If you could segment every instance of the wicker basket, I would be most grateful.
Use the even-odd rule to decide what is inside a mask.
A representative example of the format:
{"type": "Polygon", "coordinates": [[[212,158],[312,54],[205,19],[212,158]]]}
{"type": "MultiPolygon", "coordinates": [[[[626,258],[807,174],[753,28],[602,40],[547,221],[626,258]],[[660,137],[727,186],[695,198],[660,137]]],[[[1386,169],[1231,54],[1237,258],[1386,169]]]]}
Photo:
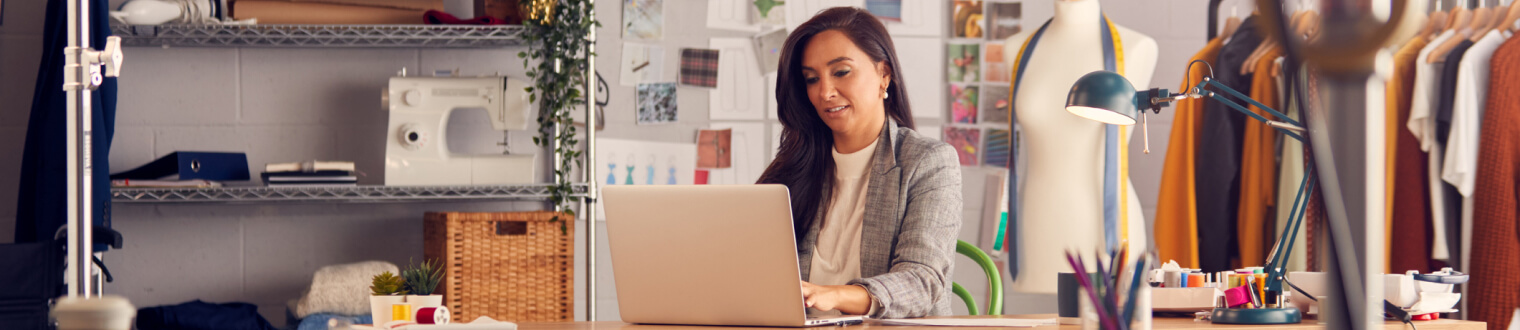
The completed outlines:
{"type": "Polygon", "coordinates": [[[541,322],[574,321],[573,301],[573,217],[562,213],[548,212],[478,213],[430,212],[425,215],[424,234],[424,251],[426,259],[443,261],[445,275],[437,291],[442,293],[454,320],[466,322],[484,315],[502,321],[521,322],[541,322]],[[557,216],[566,221],[567,231],[562,231],[560,222],[550,222],[557,216]]]}

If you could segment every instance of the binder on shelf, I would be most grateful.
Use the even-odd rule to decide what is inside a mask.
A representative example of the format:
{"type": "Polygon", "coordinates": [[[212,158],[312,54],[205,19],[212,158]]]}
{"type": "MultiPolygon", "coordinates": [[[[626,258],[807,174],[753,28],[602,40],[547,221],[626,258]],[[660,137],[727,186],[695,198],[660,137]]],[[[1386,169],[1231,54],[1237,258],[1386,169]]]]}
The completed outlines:
{"type": "Polygon", "coordinates": [[[246,154],[239,152],[215,152],[177,151],[132,170],[110,175],[110,179],[115,180],[125,179],[154,180],[177,174],[179,180],[201,179],[215,181],[247,181],[251,179],[246,154]]]}

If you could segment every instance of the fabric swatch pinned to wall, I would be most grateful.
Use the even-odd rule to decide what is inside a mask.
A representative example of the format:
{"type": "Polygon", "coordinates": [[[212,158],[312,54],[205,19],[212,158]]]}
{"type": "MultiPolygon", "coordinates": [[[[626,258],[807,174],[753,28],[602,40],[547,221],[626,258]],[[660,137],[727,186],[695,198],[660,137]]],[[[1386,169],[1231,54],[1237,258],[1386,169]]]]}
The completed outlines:
{"type": "Polygon", "coordinates": [[[1004,40],[1022,31],[1022,2],[990,2],[987,6],[987,24],[989,31],[988,36],[989,40],[1004,40]]]}
{"type": "Polygon", "coordinates": [[[947,75],[949,82],[962,82],[971,83],[980,81],[981,55],[981,44],[975,43],[951,43],[947,48],[948,60],[946,64],[947,71],[947,75]]]}
{"type": "Polygon", "coordinates": [[[1000,167],[1006,168],[1011,144],[1011,135],[1007,129],[988,129],[983,150],[984,157],[984,165],[1000,167]]]}
{"type": "Polygon", "coordinates": [[[976,127],[945,127],[944,132],[944,140],[955,148],[958,154],[961,166],[976,166],[978,163],[978,157],[981,145],[981,129],[976,127]]]}
{"type": "Polygon", "coordinates": [[[952,37],[959,38],[984,38],[984,25],[983,6],[982,1],[954,0],[951,22],[952,37]]]}
{"type": "Polygon", "coordinates": [[[1009,123],[1011,107],[1011,100],[1009,96],[1010,89],[1005,85],[986,85],[979,91],[981,95],[980,104],[980,123],[988,124],[991,123],[1004,124],[1009,123]]]}
{"type": "Polygon", "coordinates": [[[955,85],[950,85],[952,122],[962,124],[975,124],[977,121],[977,117],[980,87],[973,85],[955,85]]]}
{"type": "Polygon", "coordinates": [[[683,48],[681,52],[680,83],[684,85],[711,88],[717,88],[719,60],[720,51],[713,49],[705,49],[683,48]]]}
{"type": "Polygon", "coordinates": [[[984,54],[982,58],[985,61],[983,67],[985,70],[982,78],[987,82],[994,82],[1009,83],[1011,80],[1012,69],[1005,60],[1005,48],[1003,43],[990,43],[983,46],[984,54]]]}
{"type": "Polygon", "coordinates": [[[728,168],[732,167],[732,129],[714,129],[712,130],[698,130],[697,147],[698,155],[697,168],[728,168]]]}
{"type": "Polygon", "coordinates": [[[672,123],[677,121],[677,99],[675,83],[653,83],[651,84],[639,84],[637,88],[638,101],[637,124],[655,124],[672,123]]]}
{"type": "Polygon", "coordinates": [[[623,0],[623,39],[660,40],[663,36],[663,0],[623,0]]]}
{"type": "Polygon", "coordinates": [[[903,0],[865,0],[865,8],[876,17],[884,21],[895,22],[902,22],[902,5],[903,0]]]}

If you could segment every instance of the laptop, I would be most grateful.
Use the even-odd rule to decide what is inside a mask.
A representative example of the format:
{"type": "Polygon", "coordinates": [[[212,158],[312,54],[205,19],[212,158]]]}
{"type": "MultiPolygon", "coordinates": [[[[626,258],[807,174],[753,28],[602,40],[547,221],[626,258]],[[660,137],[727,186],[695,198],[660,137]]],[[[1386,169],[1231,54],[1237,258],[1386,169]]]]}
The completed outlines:
{"type": "Polygon", "coordinates": [[[624,322],[656,324],[798,327],[859,324],[864,320],[861,316],[808,319],[801,290],[801,280],[787,187],[780,185],[671,185],[667,186],[606,186],[601,191],[620,315],[624,322]]]}

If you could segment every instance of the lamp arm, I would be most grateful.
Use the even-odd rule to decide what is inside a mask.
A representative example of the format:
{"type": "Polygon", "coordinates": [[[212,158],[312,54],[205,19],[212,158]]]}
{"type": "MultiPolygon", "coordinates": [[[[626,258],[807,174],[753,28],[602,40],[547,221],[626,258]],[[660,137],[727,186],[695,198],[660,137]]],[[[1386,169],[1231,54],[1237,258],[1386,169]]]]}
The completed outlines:
{"type": "Polygon", "coordinates": [[[1282,119],[1284,121],[1299,127],[1305,126],[1304,125],[1282,113],[1264,105],[1249,97],[1225,85],[1210,77],[1204,77],[1202,82],[1196,88],[1203,91],[1206,86],[1212,89],[1225,92],[1235,97],[1267,111],[1271,114],[1282,119]]]}
{"type": "Polygon", "coordinates": [[[1293,206],[1290,210],[1290,223],[1285,228],[1272,252],[1264,271],[1268,274],[1265,285],[1267,291],[1284,292],[1282,284],[1284,280],[1286,271],[1283,269],[1287,259],[1291,257],[1291,252],[1297,238],[1297,234],[1306,216],[1310,195],[1309,195],[1316,183],[1313,179],[1313,168],[1308,168],[1296,194],[1293,206]]]}

